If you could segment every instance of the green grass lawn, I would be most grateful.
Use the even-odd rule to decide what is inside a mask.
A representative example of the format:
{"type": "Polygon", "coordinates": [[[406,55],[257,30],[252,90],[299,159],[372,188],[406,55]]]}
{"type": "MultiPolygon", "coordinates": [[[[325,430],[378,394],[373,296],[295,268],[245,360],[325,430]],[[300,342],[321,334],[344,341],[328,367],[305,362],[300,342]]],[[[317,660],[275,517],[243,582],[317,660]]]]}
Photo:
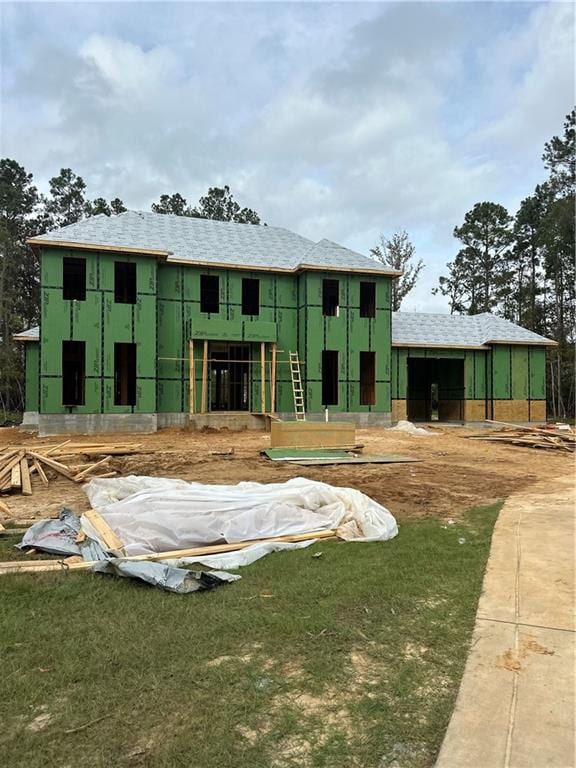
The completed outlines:
{"type": "MultiPolygon", "coordinates": [[[[494,522],[501,505],[468,511],[457,524],[444,527],[436,519],[403,523],[398,538],[386,543],[363,544],[327,542],[299,551],[274,554],[242,570],[242,581],[208,592],[181,596],[162,592],[130,581],[89,574],[8,575],[0,579],[0,681],[0,765],[45,767],[185,766],[189,768],[279,768],[299,766],[334,768],[400,768],[432,766],[451,713],[465,662],[494,522]]],[[[3,560],[11,542],[1,541],[3,560]]]]}

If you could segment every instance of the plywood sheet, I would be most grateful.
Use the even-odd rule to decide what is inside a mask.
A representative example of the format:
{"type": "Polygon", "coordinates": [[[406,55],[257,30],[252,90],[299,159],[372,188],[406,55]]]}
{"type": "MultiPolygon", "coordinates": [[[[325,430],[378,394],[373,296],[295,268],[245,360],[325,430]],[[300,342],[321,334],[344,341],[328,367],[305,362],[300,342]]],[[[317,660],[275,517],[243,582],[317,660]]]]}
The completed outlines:
{"type": "Polygon", "coordinates": [[[292,422],[272,421],[271,426],[271,448],[277,448],[281,447],[308,448],[339,447],[354,446],[356,442],[355,424],[344,422],[292,422]]]}

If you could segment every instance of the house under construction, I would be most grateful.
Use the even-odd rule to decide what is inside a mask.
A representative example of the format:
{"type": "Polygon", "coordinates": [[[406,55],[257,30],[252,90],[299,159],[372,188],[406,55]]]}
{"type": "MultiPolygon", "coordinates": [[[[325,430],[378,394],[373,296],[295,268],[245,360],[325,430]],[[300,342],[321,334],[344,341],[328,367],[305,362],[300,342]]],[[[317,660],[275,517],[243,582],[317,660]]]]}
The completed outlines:
{"type": "Polygon", "coordinates": [[[286,229],[147,213],[127,212],[114,217],[97,216],[30,240],[41,257],[41,324],[16,336],[26,347],[26,425],[39,427],[40,433],[151,430],[170,425],[265,426],[265,415],[324,420],[326,409],[337,418],[367,425],[387,425],[393,420],[479,421],[485,418],[525,422],[545,419],[545,350],[554,342],[489,314],[462,316],[391,313],[391,283],[399,274],[369,258],[327,240],[313,242],[286,229]]]}

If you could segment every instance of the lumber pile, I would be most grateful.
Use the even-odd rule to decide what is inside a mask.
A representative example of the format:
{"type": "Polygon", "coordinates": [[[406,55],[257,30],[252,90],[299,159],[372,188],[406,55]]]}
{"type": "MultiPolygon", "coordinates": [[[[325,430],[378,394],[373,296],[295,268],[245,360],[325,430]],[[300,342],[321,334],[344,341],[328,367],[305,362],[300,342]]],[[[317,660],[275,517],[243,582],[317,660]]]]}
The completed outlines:
{"type": "Polygon", "coordinates": [[[17,446],[4,449],[0,454],[0,493],[20,493],[25,496],[33,495],[32,479],[36,476],[43,486],[47,486],[53,476],[62,476],[76,483],[84,482],[97,477],[111,477],[117,473],[107,466],[112,456],[132,452],[140,446],[129,445],[79,445],[66,441],[57,445],[47,446],[17,446]],[[79,455],[92,458],[90,462],[79,463],[79,455]],[[74,460],[63,463],[62,458],[70,458],[74,460]],[[94,457],[98,457],[106,452],[104,457],[94,461],[94,457]]]}
{"type": "Polygon", "coordinates": [[[576,452],[576,436],[572,430],[563,430],[538,427],[523,426],[488,420],[490,423],[501,427],[482,435],[471,435],[468,439],[516,445],[521,447],[568,452],[572,453],[576,452]]]}

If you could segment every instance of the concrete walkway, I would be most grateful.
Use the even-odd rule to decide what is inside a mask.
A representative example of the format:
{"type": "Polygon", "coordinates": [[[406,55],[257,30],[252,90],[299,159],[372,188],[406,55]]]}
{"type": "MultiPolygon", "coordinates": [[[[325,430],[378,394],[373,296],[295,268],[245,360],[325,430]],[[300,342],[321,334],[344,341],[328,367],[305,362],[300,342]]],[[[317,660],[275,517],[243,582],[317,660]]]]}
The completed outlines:
{"type": "Polygon", "coordinates": [[[435,768],[572,768],[576,765],[575,744],[575,703],[576,667],[574,623],[574,533],[575,491],[573,477],[560,477],[541,482],[510,498],[503,507],[496,525],[470,652],[453,714],[435,768]]]}

